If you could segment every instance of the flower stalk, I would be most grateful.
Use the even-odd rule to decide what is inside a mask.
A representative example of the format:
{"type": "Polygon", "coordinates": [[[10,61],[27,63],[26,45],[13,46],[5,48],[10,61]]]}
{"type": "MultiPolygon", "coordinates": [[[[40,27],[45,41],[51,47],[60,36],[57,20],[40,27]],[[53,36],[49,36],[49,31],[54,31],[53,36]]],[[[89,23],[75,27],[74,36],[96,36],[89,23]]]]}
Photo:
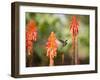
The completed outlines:
{"type": "Polygon", "coordinates": [[[54,58],[57,54],[57,46],[56,37],[54,32],[51,32],[51,33],[46,44],[47,53],[47,57],[49,57],[49,66],[53,66],[54,64],[54,58]]]}
{"type": "Polygon", "coordinates": [[[72,46],[73,50],[72,59],[72,64],[78,64],[78,36],[79,28],[79,24],[76,18],[76,16],[72,16],[72,20],[70,26],[70,30],[72,37],[72,46]]]}
{"type": "Polygon", "coordinates": [[[34,20],[30,20],[27,25],[26,30],[26,47],[27,51],[28,55],[27,53],[29,60],[29,66],[32,66],[33,55],[33,51],[32,48],[33,50],[33,45],[34,43],[37,39],[37,31],[36,24],[34,20]]]}

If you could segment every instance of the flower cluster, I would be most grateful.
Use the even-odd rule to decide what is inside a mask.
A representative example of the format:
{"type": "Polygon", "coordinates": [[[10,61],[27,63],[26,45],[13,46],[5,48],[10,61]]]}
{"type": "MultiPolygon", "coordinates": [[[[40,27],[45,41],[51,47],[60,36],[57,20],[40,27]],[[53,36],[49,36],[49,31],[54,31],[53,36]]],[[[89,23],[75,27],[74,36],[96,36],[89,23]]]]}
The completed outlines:
{"type": "Polygon", "coordinates": [[[57,53],[57,48],[56,37],[54,33],[55,32],[51,32],[50,36],[49,36],[47,44],[46,42],[47,55],[48,57],[53,59],[56,55],[57,53]]]}
{"type": "Polygon", "coordinates": [[[72,20],[70,26],[70,30],[72,34],[73,37],[77,36],[78,32],[78,28],[79,24],[76,18],[76,16],[72,16],[72,20]]]}
{"type": "Polygon", "coordinates": [[[27,25],[26,30],[26,47],[28,51],[28,55],[30,55],[32,53],[32,49],[33,41],[36,41],[37,39],[37,31],[36,24],[34,20],[30,20],[27,25]]]}

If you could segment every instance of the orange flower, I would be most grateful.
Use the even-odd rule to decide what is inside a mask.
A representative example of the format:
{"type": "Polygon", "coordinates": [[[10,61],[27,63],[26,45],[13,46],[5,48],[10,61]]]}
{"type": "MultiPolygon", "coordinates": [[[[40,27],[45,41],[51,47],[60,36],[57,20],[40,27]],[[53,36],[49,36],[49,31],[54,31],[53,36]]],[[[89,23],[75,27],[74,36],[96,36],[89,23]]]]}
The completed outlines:
{"type": "Polygon", "coordinates": [[[57,48],[56,37],[54,33],[55,32],[51,32],[51,33],[48,39],[48,42],[46,43],[47,55],[50,59],[50,63],[51,61],[50,65],[53,65],[53,58],[56,56],[57,52],[57,48]]]}
{"type": "Polygon", "coordinates": [[[76,17],[77,16],[72,16],[72,20],[70,26],[70,30],[72,34],[73,38],[74,37],[78,34],[78,29],[79,25],[77,20],[76,17]]]}
{"type": "Polygon", "coordinates": [[[34,20],[30,20],[27,25],[26,32],[26,45],[28,52],[29,56],[32,52],[32,49],[33,41],[36,41],[37,39],[37,31],[36,24],[34,20]]]}

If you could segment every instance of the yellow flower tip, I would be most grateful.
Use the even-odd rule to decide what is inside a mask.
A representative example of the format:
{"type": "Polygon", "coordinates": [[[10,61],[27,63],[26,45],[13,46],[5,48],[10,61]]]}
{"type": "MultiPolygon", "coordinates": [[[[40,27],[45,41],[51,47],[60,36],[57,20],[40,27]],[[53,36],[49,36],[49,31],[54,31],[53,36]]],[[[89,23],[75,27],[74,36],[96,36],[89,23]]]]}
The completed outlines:
{"type": "Polygon", "coordinates": [[[51,34],[54,34],[54,32],[51,32],[51,34]]]}
{"type": "Polygon", "coordinates": [[[56,38],[55,33],[53,32],[51,32],[49,39],[50,39],[54,41],[56,38]]]}

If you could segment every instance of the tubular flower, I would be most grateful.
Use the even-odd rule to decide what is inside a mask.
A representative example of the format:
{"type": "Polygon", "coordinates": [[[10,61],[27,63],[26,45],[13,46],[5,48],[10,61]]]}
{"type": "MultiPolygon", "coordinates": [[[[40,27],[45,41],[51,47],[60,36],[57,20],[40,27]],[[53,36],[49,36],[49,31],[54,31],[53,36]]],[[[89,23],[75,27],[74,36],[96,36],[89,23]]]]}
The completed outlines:
{"type": "Polygon", "coordinates": [[[31,20],[30,20],[27,25],[26,32],[26,47],[28,51],[29,56],[32,52],[32,48],[33,42],[37,40],[37,30],[35,21],[31,20]]]}
{"type": "Polygon", "coordinates": [[[70,25],[70,29],[72,36],[72,43],[73,51],[72,60],[72,64],[78,64],[78,40],[77,42],[78,38],[77,40],[78,36],[79,28],[78,30],[79,26],[79,24],[76,18],[76,16],[72,16],[72,20],[70,25]]]}
{"type": "Polygon", "coordinates": [[[51,32],[51,33],[48,39],[48,42],[46,43],[47,55],[48,56],[50,60],[50,64],[48,65],[52,66],[54,63],[53,57],[54,58],[56,56],[57,52],[57,48],[56,37],[54,33],[55,32],[51,32]]]}
{"type": "Polygon", "coordinates": [[[72,34],[73,37],[77,36],[79,29],[78,31],[79,24],[76,18],[76,16],[72,16],[72,20],[70,26],[70,30],[72,34]]]}

